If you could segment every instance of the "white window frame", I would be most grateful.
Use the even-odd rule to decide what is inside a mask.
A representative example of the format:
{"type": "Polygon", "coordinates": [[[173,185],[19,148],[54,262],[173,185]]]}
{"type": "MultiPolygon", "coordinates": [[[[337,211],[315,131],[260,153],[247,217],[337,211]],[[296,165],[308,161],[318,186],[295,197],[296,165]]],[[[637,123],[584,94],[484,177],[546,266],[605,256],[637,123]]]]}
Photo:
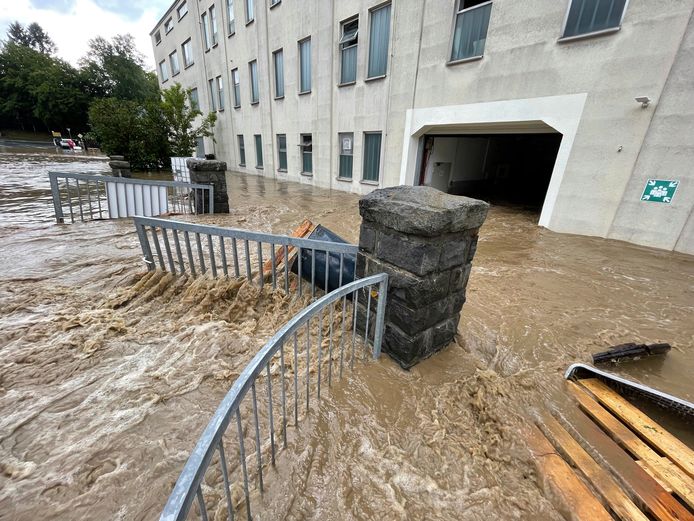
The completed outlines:
{"type": "Polygon", "coordinates": [[[169,76],[168,65],[166,59],[165,59],[159,62],[159,69],[161,78],[161,82],[164,83],[169,80],[169,76]]]}
{"type": "Polygon", "coordinates": [[[189,38],[181,44],[181,48],[182,52],[184,69],[186,69],[194,64],[192,44],[192,40],[193,39],[189,38]],[[189,44],[189,51],[190,49],[189,57],[186,49],[186,44],[189,44]],[[190,61],[187,60],[187,56],[190,58],[190,61]]]}
{"type": "MultiPolygon", "coordinates": [[[[466,12],[474,10],[493,3],[493,0],[491,0],[463,9],[458,9],[464,0],[456,0],[450,33],[450,37],[447,50],[447,65],[453,65],[466,62],[479,60],[484,57],[484,52],[481,54],[469,57],[457,59],[452,59],[453,44],[455,36],[455,31],[457,19],[458,16],[466,12]]],[[[487,34],[488,36],[489,25],[491,25],[491,16],[487,30],[487,34]]],[[[486,42],[485,44],[485,51],[486,49],[486,42]]]]}
{"type": "Polygon", "coordinates": [[[236,21],[234,13],[234,0],[226,0],[227,22],[227,29],[229,37],[235,34],[235,28],[236,26],[235,21],[236,21]]]}
{"type": "Polygon", "coordinates": [[[560,42],[568,42],[576,40],[614,33],[620,31],[625,16],[629,5],[629,0],[626,0],[620,19],[618,26],[597,31],[576,35],[566,37],[564,36],[570,13],[574,0],[569,0],[562,25],[561,34],[558,40],[560,42]]]}
{"type": "Polygon", "coordinates": [[[343,61],[343,54],[346,49],[357,48],[357,59],[358,57],[358,50],[359,44],[358,40],[359,34],[359,16],[357,15],[340,22],[340,38],[338,41],[340,62],[339,79],[338,85],[341,86],[354,84],[356,81],[358,70],[358,61],[355,65],[355,69],[354,80],[346,82],[342,82],[342,77],[343,71],[342,67],[343,61]],[[352,40],[350,40],[350,45],[344,46],[344,32],[345,26],[356,21],[357,23],[357,30],[352,40]],[[351,44],[355,40],[357,41],[351,44]]]}
{"type": "Polygon", "coordinates": [[[210,28],[212,43],[212,47],[217,47],[219,38],[218,28],[217,17],[215,5],[212,5],[209,9],[210,28]]]}
{"type": "Polygon", "coordinates": [[[260,100],[259,85],[258,70],[257,59],[249,62],[249,70],[251,101],[251,105],[258,104],[260,100]],[[254,72],[254,64],[255,66],[255,75],[254,72]]]}
{"type": "Polygon", "coordinates": [[[225,107],[224,94],[223,79],[221,75],[216,77],[216,82],[215,82],[218,99],[218,111],[224,111],[225,107]]]}
{"type": "Polygon", "coordinates": [[[312,78],[313,74],[312,59],[312,55],[313,49],[311,35],[298,41],[297,43],[299,60],[298,59],[299,72],[298,79],[299,95],[307,94],[311,93],[312,89],[312,78]],[[309,45],[309,68],[308,89],[302,90],[302,52],[301,54],[302,45],[306,43],[307,41],[309,45]]]}
{"type": "Polygon", "coordinates": [[[177,50],[174,50],[173,52],[169,54],[169,60],[171,72],[171,77],[175,76],[179,74],[181,70],[180,68],[180,64],[178,59],[177,50]],[[176,66],[175,68],[174,66],[174,62],[176,66]]]}
{"type": "Polygon", "coordinates": [[[246,25],[247,25],[253,22],[255,18],[254,17],[254,12],[255,8],[254,3],[255,0],[244,0],[245,8],[246,21],[246,25]]]}
{"type": "Polygon", "coordinates": [[[188,12],[187,0],[185,0],[177,7],[177,11],[178,19],[180,21],[188,12]],[[181,15],[182,8],[185,8],[185,11],[181,15]]]}
{"type": "Polygon", "coordinates": [[[210,42],[210,32],[208,19],[209,17],[207,10],[200,14],[201,20],[203,36],[203,42],[205,47],[205,51],[209,51],[211,47],[210,42]]]}
{"type": "Polygon", "coordinates": [[[241,100],[240,83],[239,68],[235,68],[231,70],[232,89],[234,93],[234,97],[233,101],[234,103],[233,107],[237,109],[241,107],[241,100]],[[238,86],[238,92],[236,87],[238,86]]]}

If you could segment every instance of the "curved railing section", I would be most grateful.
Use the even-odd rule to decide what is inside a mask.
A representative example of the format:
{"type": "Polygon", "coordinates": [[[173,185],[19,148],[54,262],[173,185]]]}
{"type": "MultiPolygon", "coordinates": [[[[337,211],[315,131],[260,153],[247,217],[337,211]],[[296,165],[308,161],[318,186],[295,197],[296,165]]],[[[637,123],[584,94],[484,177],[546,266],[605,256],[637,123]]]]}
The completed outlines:
{"type": "Polygon", "coordinates": [[[297,293],[302,296],[305,285],[310,284],[311,296],[316,296],[316,288],[330,291],[356,279],[356,258],[358,246],[345,243],[324,241],[231,228],[226,228],[173,220],[135,216],[134,222],[143,252],[143,257],[150,270],[158,269],[176,274],[223,276],[245,277],[249,281],[255,282],[261,287],[265,284],[271,284],[274,290],[279,285],[284,287],[286,294],[290,292],[290,271],[301,275],[296,278],[297,293]]]}
{"type": "Polygon", "coordinates": [[[319,402],[322,383],[330,386],[336,371],[341,378],[344,366],[351,366],[370,349],[374,358],[379,357],[383,335],[388,278],[387,274],[379,274],[354,281],[327,294],[312,303],[295,316],[265,344],[240,374],[222,401],[197,443],[176,483],[160,517],[162,521],[185,520],[191,512],[204,520],[209,518],[204,489],[222,487],[224,494],[209,494],[209,501],[220,498],[212,508],[214,518],[224,510],[226,519],[246,518],[251,521],[251,491],[263,491],[263,467],[269,464],[275,466],[276,436],[281,436],[283,445],[287,447],[287,426],[298,426],[300,416],[309,414],[312,393],[319,402]],[[233,421],[236,429],[227,429],[233,421]],[[239,493],[234,498],[233,489],[239,493]],[[351,331],[345,330],[348,323],[351,331]]]}

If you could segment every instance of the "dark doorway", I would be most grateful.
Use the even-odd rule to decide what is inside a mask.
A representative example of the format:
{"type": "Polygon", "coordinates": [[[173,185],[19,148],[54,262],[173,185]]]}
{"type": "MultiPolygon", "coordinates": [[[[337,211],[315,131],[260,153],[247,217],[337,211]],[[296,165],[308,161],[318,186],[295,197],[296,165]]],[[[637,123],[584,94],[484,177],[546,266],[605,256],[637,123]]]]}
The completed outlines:
{"type": "Polygon", "coordinates": [[[562,135],[557,133],[531,133],[527,134],[505,134],[438,136],[425,136],[423,160],[420,173],[420,184],[429,185],[452,194],[478,198],[497,205],[518,205],[539,211],[542,207],[552,174],[562,135]]]}

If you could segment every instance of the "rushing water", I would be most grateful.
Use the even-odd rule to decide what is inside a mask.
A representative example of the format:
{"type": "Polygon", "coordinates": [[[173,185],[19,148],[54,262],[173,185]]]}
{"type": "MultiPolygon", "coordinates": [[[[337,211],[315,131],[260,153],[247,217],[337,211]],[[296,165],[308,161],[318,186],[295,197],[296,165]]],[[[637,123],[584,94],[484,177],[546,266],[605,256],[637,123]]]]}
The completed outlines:
{"type": "MultiPolygon", "coordinates": [[[[694,400],[692,345],[694,338],[694,263],[691,257],[600,239],[556,234],[536,226],[537,215],[507,208],[493,208],[482,230],[456,343],[406,373],[384,356],[379,362],[360,365],[351,377],[334,386],[308,427],[295,434],[267,482],[262,519],[484,519],[491,518],[551,519],[560,518],[538,489],[518,427],[542,407],[566,408],[561,376],[569,363],[588,360],[591,353],[622,342],[669,342],[675,347],[666,356],[623,363],[611,370],[684,398],[694,400]]],[[[192,447],[224,393],[260,345],[300,308],[300,304],[236,281],[184,280],[146,274],[132,224],[126,220],[54,225],[46,171],[107,172],[106,162],[32,154],[0,154],[0,425],[0,519],[155,519],[192,447]]],[[[286,234],[305,217],[325,225],[352,242],[358,239],[357,196],[235,174],[229,176],[231,214],[197,217],[196,221],[286,234]]]]}

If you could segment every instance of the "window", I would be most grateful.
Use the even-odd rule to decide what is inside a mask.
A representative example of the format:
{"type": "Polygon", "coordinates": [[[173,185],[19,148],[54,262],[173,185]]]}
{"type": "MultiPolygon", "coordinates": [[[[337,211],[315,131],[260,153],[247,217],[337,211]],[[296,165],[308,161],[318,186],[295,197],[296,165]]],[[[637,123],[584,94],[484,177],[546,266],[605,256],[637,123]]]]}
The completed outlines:
{"type": "Polygon", "coordinates": [[[244,136],[242,135],[238,135],[237,137],[238,141],[239,153],[239,166],[241,166],[245,167],[246,165],[245,147],[244,140],[244,136]]]}
{"type": "Polygon", "coordinates": [[[191,39],[187,39],[182,45],[183,63],[185,68],[189,67],[189,66],[193,65],[193,55],[191,39]]]}
{"type": "Polygon", "coordinates": [[[180,68],[177,53],[178,52],[174,51],[169,55],[169,59],[171,68],[171,72],[172,76],[179,74],[180,70],[180,68]]]}
{"type": "Polygon", "coordinates": [[[338,133],[339,149],[339,166],[338,177],[344,179],[352,179],[353,167],[353,133],[338,133]]]}
{"type": "Polygon", "coordinates": [[[492,1],[466,0],[459,0],[458,7],[456,14],[452,48],[450,60],[453,61],[461,60],[483,56],[486,40],[492,5],[492,1]]]}
{"type": "Polygon", "coordinates": [[[165,33],[169,34],[168,33],[174,28],[173,20],[174,19],[170,18],[164,23],[165,33]]]}
{"type": "Polygon", "coordinates": [[[160,75],[162,83],[167,81],[169,79],[168,68],[165,60],[163,60],[159,63],[160,75]]]}
{"type": "Polygon", "coordinates": [[[155,44],[158,45],[160,44],[162,40],[160,31],[156,31],[155,35],[154,33],[155,44]]]}
{"type": "Polygon", "coordinates": [[[379,181],[380,162],[381,142],[382,136],[381,132],[374,132],[372,133],[364,133],[364,147],[363,170],[363,180],[377,182],[379,181]]]}
{"type": "Polygon", "coordinates": [[[287,157],[286,138],[286,134],[278,134],[277,136],[278,156],[279,170],[287,172],[287,157]]]}
{"type": "Polygon", "coordinates": [[[262,135],[254,135],[255,144],[256,158],[256,168],[263,168],[263,162],[262,139],[262,135]]]}
{"type": "Polygon", "coordinates": [[[346,84],[356,81],[357,55],[358,33],[358,18],[342,23],[341,37],[339,42],[341,57],[341,61],[340,84],[346,84]]]}
{"type": "Polygon", "coordinates": [[[239,74],[238,69],[233,69],[231,72],[232,81],[233,85],[234,99],[234,107],[237,108],[241,106],[240,85],[239,74]]]}
{"type": "Polygon", "coordinates": [[[247,24],[253,21],[254,19],[254,0],[245,0],[246,14],[246,22],[247,24]]]}
{"type": "Polygon", "coordinates": [[[302,173],[312,173],[312,134],[300,134],[300,146],[302,150],[302,173]]]}
{"type": "Polygon", "coordinates": [[[306,93],[311,91],[311,39],[309,38],[299,42],[300,70],[300,93],[306,93]]]}
{"type": "Polygon", "coordinates": [[[211,38],[212,46],[217,45],[218,41],[218,31],[216,11],[214,4],[209,10],[210,18],[211,34],[211,38]]]}
{"type": "Polygon", "coordinates": [[[203,38],[206,51],[210,49],[210,33],[207,20],[208,17],[206,12],[201,14],[201,21],[203,32],[203,38]]]}
{"type": "Polygon", "coordinates": [[[190,107],[195,110],[200,110],[199,100],[198,89],[193,87],[190,91],[189,95],[190,107]]]}
{"type": "Polygon", "coordinates": [[[178,20],[179,20],[188,13],[188,9],[187,2],[185,1],[177,8],[178,20]]]}
{"type": "Polygon", "coordinates": [[[270,0],[270,6],[271,8],[281,3],[281,0],[270,0]]]}
{"type": "Polygon", "coordinates": [[[284,97],[284,83],[283,60],[283,50],[281,49],[274,52],[273,55],[275,78],[275,97],[280,98],[284,97]]]}
{"type": "Polygon", "coordinates": [[[567,14],[563,37],[565,38],[589,34],[603,31],[614,30],[618,30],[621,24],[625,9],[627,0],[572,0],[567,14]]]}
{"type": "Polygon", "coordinates": [[[216,79],[217,92],[218,96],[218,106],[220,111],[223,110],[225,105],[224,100],[224,96],[223,81],[222,76],[218,76],[216,79]]]}
{"type": "Polygon", "coordinates": [[[369,52],[367,78],[372,78],[386,75],[388,60],[389,34],[390,26],[390,16],[391,6],[389,4],[371,11],[369,43],[369,52]]]}
{"type": "Polygon", "coordinates": [[[229,36],[234,35],[235,31],[234,3],[233,0],[227,0],[226,6],[227,6],[228,33],[229,36]]]}
{"type": "Polygon", "coordinates": [[[259,102],[258,80],[257,69],[257,61],[255,60],[249,63],[249,67],[251,82],[251,105],[259,102]]]}
{"type": "Polygon", "coordinates": [[[213,79],[209,79],[208,82],[209,89],[210,105],[210,111],[212,112],[217,110],[216,98],[215,94],[215,80],[213,79]]]}

